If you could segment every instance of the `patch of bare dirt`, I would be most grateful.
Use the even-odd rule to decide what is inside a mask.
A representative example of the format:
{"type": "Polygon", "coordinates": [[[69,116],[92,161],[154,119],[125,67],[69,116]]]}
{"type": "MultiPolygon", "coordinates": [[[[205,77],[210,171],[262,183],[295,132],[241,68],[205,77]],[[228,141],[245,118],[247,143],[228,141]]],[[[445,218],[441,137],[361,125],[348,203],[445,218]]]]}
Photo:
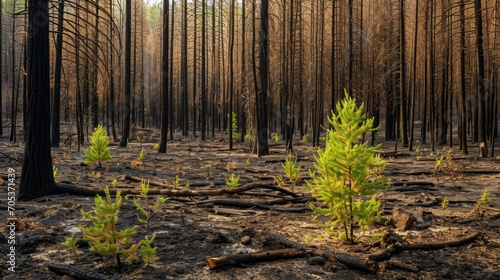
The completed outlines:
{"type": "MultiPolygon", "coordinates": [[[[312,218],[312,212],[308,210],[308,192],[299,186],[295,188],[298,199],[273,189],[257,188],[239,193],[213,196],[171,197],[160,211],[153,216],[149,232],[137,221],[135,208],[130,199],[124,201],[120,214],[119,228],[138,226],[137,241],[145,235],[157,234],[154,243],[160,260],[148,267],[143,264],[130,265],[117,272],[115,259],[91,254],[83,243],[78,252],[78,262],[60,244],[66,236],[79,231],[78,224],[82,224],[80,209],[90,210],[93,205],[93,197],[64,194],[57,194],[26,202],[17,201],[16,214],[23,223],[16,231],[16,273],[8,272],[8,228],[4,226],[0,236],[1,264],[0,276],[4,279],[68,279],[49,270],[47,265],[68,265],[100,273],[110,278],[121,279],[500,279],[500,178],[499,160],[466,157],[454,148],[450,154],[445,151],[431,153],[424,145],[416,152],[391,152],[394,143],[385,143],[383,154],[387,163],[386,173],[393,187],[379,192],[378,197],[383,200],[384,218],[391,218],[396,210],[408,213],[412,217],[402,221],[403,227],[397,228],[390,223],[374,225],[369,232],[357,233],[360,237],[357,244],[349,245],[329,236],[312,218]],[[223,256],[285,248],[262,233],[264,229],[312,248],[364,257],[384,249],[394,242],[413,244],[428,244],[459,239],[475,232],[482,233],[474,242],[435,250],[410,250],[401,252],[384,261],[377,263],[379,270],[372,272],[352,268],[340,263],[315,256],[245,264],[213,270],[209,269],[206,263],[207,256],[223,256]],[[475,205],[486,187],[490,194],[489,208],[473,211],[475,205]],[[397,238],[392,242],[371,236],[384,231],[397,238]],[[445,196],[450,205],[445,211],[440,204],[445,196]],[[441,166],[436,167],[436,158],[444,155],[441,166]],[[235,207],[234,201],[245,202],[235,207]]],[[[112,159],[100,170],[83,165],[83,151],[63,147],[53,150],[54,165],[58,168],[57,181],[101,191],[106,186],[136,191],[140,183],[127,179],[131,176],[148,179],[163,185],[151,186],[152,190],[169,189],[214,190],[226,188],[225,181],[231,172],[240,176],[241,185],[255,184],[273,185],[273,176],[284,175],[281,165],[285,158],[284,142],[271,144],[272,155],[261,158],[252,155],[248,143],[237,144],[232,151],[224,139],[202,142],[197,139],[186,139],[169,142],[167,154],[158,154],[152,149],[158,137],[153,130],[145,130],[141,133],[148,142],[132,141],[127,149],[119,148],[114,144],[111,151],[112,159]],[[145,162],[137,160],[142,147],[146,150],[145,162]],[[177,176],[181,180],[176,184],[172,183],[177,176]]],[[[19,179],[22,148],[3,139],[1,143],[0,168],[3,177],[0,219],[7,222],[6,181],[7,167],[14,168],[19,179]]],[[[295,148],[302,171],[301,185],[308,176],[308,170],[313,168],[315,150],[310,144],[296,141],[295,148]]]]}

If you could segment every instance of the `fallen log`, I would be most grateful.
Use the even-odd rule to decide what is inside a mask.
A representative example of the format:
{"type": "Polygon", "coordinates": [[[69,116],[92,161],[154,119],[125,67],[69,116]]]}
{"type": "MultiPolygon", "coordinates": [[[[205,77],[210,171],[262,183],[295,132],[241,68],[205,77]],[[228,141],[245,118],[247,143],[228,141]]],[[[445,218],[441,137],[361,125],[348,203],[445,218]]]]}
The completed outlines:
{"type": "MultiPolygon", "coordinates": [[[[239,187],[233,188],[227,188],[204,190],[156,190],[162,192],[157,194],[162,194],[176,196],[207,196],[214,195],[233,194],[255,189],[260,188],[268,189],[280,192],[287,195],[294,197],[299,197],[299,195],[295,193],[280,187],[269,184],[263,183],[258,183],[252,182],[239,187]]],[[[136,182],[140,182],[145,179],[134,176],[128,175],[124,178],[136,182]]],[[[162,186],[168,186],[160,182],[149,181],[150,185],[162,186]]],[[[156,191],[154,190],[150,190],[150,193],[154,195],[151,191],[156,191]]]]}
{"type": "Polygon", "coordinates": [[[99,273],[93,270],[83,268],[72,265],[59,265],[49,264],[48,269],[60,275],[66,275],[78,280],[116,280],[116,278],[99,273]]]}
{"type": "Polygon", "coordinates": [[[392,256],[404,251],[417,250],[436,250],[441,249],[447,247],[457,247],[474,241],[481,233],[477,232],[469,235],[462,238],[449,241],[439,242],[431,242],[411,244],[394,244],[378,252],[369,255],[368,258],[369,260],[378,261],[378,262],[390,259],[392,256]]]}
{"type": "Polygon", "coordinates": [[[264,210],[271,210],[281,212],[303,213],[304,212],[311,211],[310,207],[297,207],[283,208],[267,205],[263,203],[259,202],[247,201],[243,200],[225,199],[216,199],[214,200],[210,200],[197,203],[197,206],[210,206],[214,205],[223,206],[228,206],[242,208],[254,208],[264,210]]]}
{"type": "Polygon", "coordinates": [[[303,257],[307,254],[307,250],[293,249],[280,249],[276,250],[272,250],[253,253],[241,254],[228,255],[219,257],[206,257],[206,263],[210,269],[216,269],[231,266],[237,266],[242,264],[246,264],[258,262],[270,261],[282,259],[296,258],[303,257]]]}
{"type": "Polygon", "coordinates": [[[373,272],[378,269],[377,265],[373,261],[362,258],[358,256],[346,254],[347,253],[337,253],[328,250],[326,251],[313,248],[308,248],[304,245],[300,243],[295,242],[275,233],[265,230],[262,234],[278,242],[282,245],[286,247],[301,250],[306,250],[310,254],[322,257],[330,261],[341,263],[349,268],[363,270],[373,272]]]}
{"type": "Polygon", "coordinates": [[[471,234],[462,238],[449,241],[439,242],[431,242],[423,243],[409,244],[401,247],[403,251],[414,250],[436,250],[441,249],[447,247],[456,247],[469,243],[473,242],[478,237],[482,234],[478,232],[475,233],[471,234]]]}
{"type": "MultiPolygon", "coordinates": [[[[188,189],[149,189],[149,195],[156,195],[188,197],[201,196],[213,196],[240,193],[246,191],[260,188],[274,190],[293,197],[299,197],[299,195],[285,189],[272,185],[261,183],[252,183],[236,188],[201,189],[194,190],[188,189]]],[[[104,195],[104,189],[87,188],[65,183],[59,183],[55,188],[55,193],[67,193],[76,195],[87,196],[104,195]]],[[[141,191],[139,188],[132,189],[128,188],[127,189],[117,188],[110,188],[110,194],[115,195],[117,190],[120,190],[123,195],[139,195],[141,191]]]]}

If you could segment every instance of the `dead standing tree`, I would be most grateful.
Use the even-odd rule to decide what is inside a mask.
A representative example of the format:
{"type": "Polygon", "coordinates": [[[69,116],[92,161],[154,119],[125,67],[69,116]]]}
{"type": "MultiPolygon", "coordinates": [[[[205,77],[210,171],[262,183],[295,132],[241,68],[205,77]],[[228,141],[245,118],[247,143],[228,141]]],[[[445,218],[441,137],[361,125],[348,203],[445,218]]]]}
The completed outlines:
{"type": "Polygon", "coordinates": [[[49,35],[49,24],[48,1],[42,0],[29,0],[28,17],[28,72],[29,110],[27,126],[27,135],[23,161],[19,194],[19,199],[24,199],[29,200],[50,194],[55,189],[55,182],[52,172],[52,161],[50,145],[50,102],[49,35]]]}

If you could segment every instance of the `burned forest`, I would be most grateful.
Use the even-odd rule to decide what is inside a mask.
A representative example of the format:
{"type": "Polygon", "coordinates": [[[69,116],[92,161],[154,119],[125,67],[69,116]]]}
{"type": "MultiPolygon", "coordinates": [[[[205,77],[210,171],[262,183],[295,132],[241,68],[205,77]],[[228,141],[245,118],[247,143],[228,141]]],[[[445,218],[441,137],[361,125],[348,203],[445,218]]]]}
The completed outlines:
{"type": "Polygon", "coordinates": [[[500,42],[500,0],[17,0],[0,0],[0,202],[0,278],[7,279],[500,279],[500,164],[499,144],[500,42]]]}

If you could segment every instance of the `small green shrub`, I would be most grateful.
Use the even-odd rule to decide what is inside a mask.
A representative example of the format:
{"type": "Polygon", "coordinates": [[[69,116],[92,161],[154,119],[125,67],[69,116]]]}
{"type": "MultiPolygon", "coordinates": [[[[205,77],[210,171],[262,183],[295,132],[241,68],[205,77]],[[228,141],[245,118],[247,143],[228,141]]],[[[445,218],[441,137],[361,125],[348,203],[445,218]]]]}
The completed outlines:
{"type": "Polygon", "coordinates": [[[150,240],[146,237],[143,239],[139,252],[142,258],[143,262],[147,264],[147,266],[150,266],[150,264],[160,259],[157,255],[156,251],[157,247],[151,247],[151,244],[154,240],[156,236],[157,235],[153,235],[150,240]]]}
{"type": "Polygon", "coordinates": [[[480,198],[480,204],[483,206],[488,206],[489,203],[490,193],[489,194],[487,187],[482,194],[480,198]]]}
{"type": "Polygon", "coordinates": [[[111,159],[109,145],[109,138],[107,134],[105,129],[100,125],[95,128],[93,133],[90,139],[90,147],[84,150],[85,156],[85,164],[87,165],[91,164],[96,163],[98,168],[100,168],[102,161],[106,160],[111,159]]]}
{"type": "Polygon", "coordinates": [[[87,219],[93,222],[91,226],[78,225],[83,233],[83,237],[90,245],[90,251],[94,252],[102,256],[109,255],[116,257],[118,268],[122,267],[120,257],[123,256],[128,264],[138,261],[137,251],[142,242],[133,243],[132,238],[136,233],[136,226],[120,230],[117,229],[118,216],[122,201],[120,190],[117,189],[115,201],[112,201],[108,187],[104,189],[105,195],[105,199],[98,194],[94,200],[95,205],[89,213],[81,209],[83,219],[87,219]]]}
{"type": "Polygon", "coordinates": [[[53,176],[54,180],[57,184],[58,181],[57,178],[58,168],[55,166],[53,166],[53,176]]]}
{"type": "Polygon", "coordinates": [[[278,135],[277,133],[273,135],[273,138],[276,143],[280,141],[280,138],[279,133],[278,135]]]}
{"type": "Polygon", "coordinates": [[[143,201],[143,205],[140,204],[138,199],[134,198],[133,201],[137,211],[141,214],[137,214],[138,222],[146,224],[147,229],[149,232],[149,226],[152,215],[158,212],[163,204],[168,200],[164,197],[155,197],[152,202],[152,205],[148,195],[149,191],[149,181],[142,180],[141,185],[140,199],[143,201]],[[141,215],[144,216],[141,219],[141,215]]]}
{"type": "Polygon", "coordinates": [[[60,244],[67,250],[74,255],[76,261],[78,262],[77,250],[78,248],[77,241],[78,243],[78,238],[75,238],[75,233],[73,232],[71,236],[72,237],[64,237],[65,239],[65,241],[60,244]]]}
{"type": "Polygon", "coordinates": [[[299,179],[301,170],[297,163],[297,155],[293,156],[291,154],[287,156],[287,157],[282,165],[283,169],[289,180],[291,185],[292,191],[293,192],[297,182],[299,179]]]}
{"type": "Polygon", "coordinates": [[[226,185],[230,188],[235,188],[239,186],[240,185],[239,181],[240,177],[235,175],[233,172],[228,178],[226,181],[226,185]]]}
{"type": "Polygon", "coordinates": [[[345,98],[337,103],[336,110],[328,120],[332,128],[327,130],[325,148],[318,149],[318,153],[315,157],[315,171],[310,171],[312,182],[307,182],[305,187],[311,191],[313,196],[323,205],[317,206],[311,204],[311,208],[316,212],[326,217],[332,217],[326,224],[326,230],[331,234],[339,234],[340,238],[354,243],[354,227],[356,223],[364,230],[368,225],[372,223],[374,218],[380,215],[380,209],[381,202],[376,199],[376,190],[387,188],[386,180],[381,174],[386,163],[375,152],[380,146],[369,147],[367,142],[361,142],[364,135],[377,129],[373,127],[374,118],[368,119],[363,111],[364,105],[357,107],[355,100],[346,93],[345,98]],[[344,232],[336,232],[334,227],[342,224],[344,232]],[[370,200],[365,198],[371,196],[370,200]]]}
{"type": "Polygon", "coordinates": [[[145,157],[145,155],[144,148],[141,148],[141,151],[139,155],[139,159],[140,161],[144,161],[145,157]]]}
{"type": "Polygon", "coordinates": [[[174,187],[178,187],[180,182],[180,178],[177,174],[176,178],[172,181],[172,183],[174,187]]]}
{"type": "Polygon", "coordinates": [[[233,139],[237,139],[241,136],[240,135],[237,131],[238,131],[237,121],[237,117],[236,113],[232,112],[232,113],[227,115],[228,118],[232,125],[232,133],[233,139]]]}

